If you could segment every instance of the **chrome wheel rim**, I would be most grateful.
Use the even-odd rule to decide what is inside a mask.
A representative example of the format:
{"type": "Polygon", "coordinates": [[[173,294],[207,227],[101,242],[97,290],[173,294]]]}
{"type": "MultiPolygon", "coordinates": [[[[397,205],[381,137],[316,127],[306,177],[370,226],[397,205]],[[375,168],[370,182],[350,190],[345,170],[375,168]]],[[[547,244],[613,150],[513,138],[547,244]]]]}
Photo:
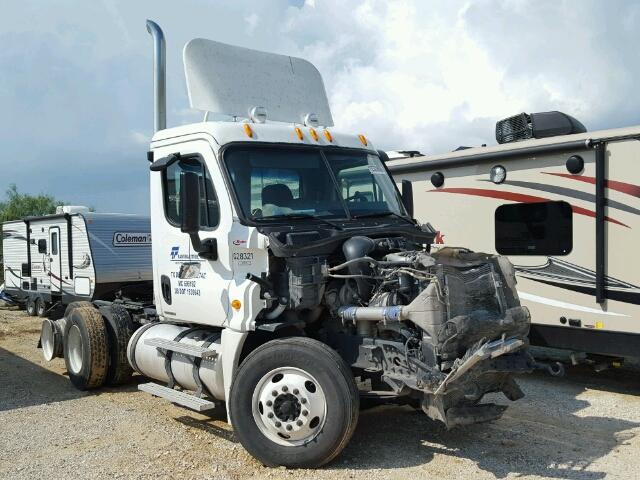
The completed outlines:
{"type": "Polygon", "coordinates": [[[275,443],[286,446],[296,446],[305,444],[313,440],[320,432],[324,426],[326,420],[327,404],[325,395],[319,383],[312,375],[300,369],[291,367],[282,367],[273,370],[264,375],[256,386],[252,399],[252,408],[254,419],[262,434],[275,443]]]}
{"type": "Polygon", "coordinates": [[[73,374],[79,374],[82,368],[83,362],[82,335],[79,329],[75,324],[69,329],[67,341],[68,346],[69,366],[73,374]]]}
{"type": "Polygon", "coordinates": [[[53,359],[54,355],[54,348],[55,336],[54,327],[51,321],[45,320],[42,325],[41,338],[41,344],[43,353],[45,360],[49,361],[53,359]]]}

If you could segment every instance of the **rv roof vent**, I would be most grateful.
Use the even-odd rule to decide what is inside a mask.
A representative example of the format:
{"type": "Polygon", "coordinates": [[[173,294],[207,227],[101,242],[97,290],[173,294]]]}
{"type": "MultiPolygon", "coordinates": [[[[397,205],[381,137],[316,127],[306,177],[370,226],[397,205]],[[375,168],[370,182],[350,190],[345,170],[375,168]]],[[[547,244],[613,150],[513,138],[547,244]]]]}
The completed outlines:
{"type": "Polygon", "coordinates": [[[496,123],[496,139],[499,144],[508,143],[533,138],[543,138],[580,133],[583,133],[587,131],[583,124],[573,117],[558,111],[552,111],[550,112],[535,113],[529,114],[523,113],[501,120],[496,123]]]}
{"type": "Polygon", "coordinates": [[[83,213],[87,213],[91,210],[87,207],[83,206],[61,205],[63,206],[57,206],[56,209],[56,214],[68,214],[83,213]]]}

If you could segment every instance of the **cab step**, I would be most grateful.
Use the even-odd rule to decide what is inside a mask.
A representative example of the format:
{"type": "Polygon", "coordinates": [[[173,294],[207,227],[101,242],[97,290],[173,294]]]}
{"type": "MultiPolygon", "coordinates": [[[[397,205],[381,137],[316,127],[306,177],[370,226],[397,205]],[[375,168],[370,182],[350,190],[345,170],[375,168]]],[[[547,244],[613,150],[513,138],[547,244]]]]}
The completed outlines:
{"type": "Polygon", "coordinates": [[[188,393],[169,388],[165,386],[150,382],[151,383],[139,384],[138,389],[155,396],[163,398],[171,402],[199,412],[211,410],[215,408],[216,404],[209,400],[197,397],[188,393]]]}
{"type": "Polygon", "coordinates": [[[171,351],[196,358],[211,359],[215,358],[217,354],[216,350],[211,350],[195,345],[178,342],[161,338],[149,338],[144,340],[145,345],[153,346],[160,350],[171,351]]]}

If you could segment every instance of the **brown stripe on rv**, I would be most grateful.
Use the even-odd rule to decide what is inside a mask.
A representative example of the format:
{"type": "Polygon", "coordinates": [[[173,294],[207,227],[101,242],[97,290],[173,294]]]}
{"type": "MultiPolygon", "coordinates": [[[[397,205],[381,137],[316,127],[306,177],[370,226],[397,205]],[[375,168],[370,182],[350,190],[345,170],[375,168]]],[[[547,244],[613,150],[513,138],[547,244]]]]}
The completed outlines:
{"type": "MultiPolygon", "coordinates": [[[[624,182],[612,180],[606,180],[605,183],[606,188],[624,193],[635,197],[640,198],[640,186],[624,182]]],[[[596,180],[595,177],[552,172],[541,172],[541,173],[575,180],[585,182],[591,184],[595,184],[596,180]]]]}
{"type": "MultiPolygon", "coordinates": [[[[433,192],[454,193],[482,197],[499,199],[522,203],[532,203],[553,201],[547,198],[511,192],[486,189],[472,188],[460,188],[453,187],[449,188],[443,188],[428,190],[428,192],[433,192]]],[[[577,214],[595,218],[596,214],[595,211],[589,210],[582,207],[571,205],[573,212],[577,214]]],[[[619,221],[605,215],[605,220],[615,224],[630,228],[629,226],[619,221]]]]}
{"type": "MultiPolygon", "coordinates": [[[[569,188],[533,182],[510,180],[506,180],[503,184],[517,187],[528,188],[534,190],[550,193],[585,201],[592,203],[596,203],[596,197],[594,194],[569,188]]],[[[620,202],[609,199],[606,200],[607,207],[623,211],[637,215],[640,215],[640,209],[635,208],[620,202]]],[[[478,179],[478,181],[485,182],[491,182],[491,180],[485,179],[478,179]]]]}

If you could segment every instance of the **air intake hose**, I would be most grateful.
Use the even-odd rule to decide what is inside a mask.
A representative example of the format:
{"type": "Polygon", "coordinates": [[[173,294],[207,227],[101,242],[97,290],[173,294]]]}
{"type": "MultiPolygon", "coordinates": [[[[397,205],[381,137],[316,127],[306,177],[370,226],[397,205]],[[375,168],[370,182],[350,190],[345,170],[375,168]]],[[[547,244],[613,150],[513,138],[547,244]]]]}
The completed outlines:
{"type": "MultiPolygon", "coordinates": [[[[348,261],[365,257],[375,249],[375,243],[371,238],[362,236],[355,236],[343,243],[343,252],[346,260],[348,261]]],[[[364,278],[356,278],[357,290],[360,300],[366,302],[370,299],[374,284],[371,280],[364,278]]],[[[358,262],[348,266],[349,273],[353,275],[362,275],[367,276],[374,275],[371,266],[365,262],[358,262]]]]}

